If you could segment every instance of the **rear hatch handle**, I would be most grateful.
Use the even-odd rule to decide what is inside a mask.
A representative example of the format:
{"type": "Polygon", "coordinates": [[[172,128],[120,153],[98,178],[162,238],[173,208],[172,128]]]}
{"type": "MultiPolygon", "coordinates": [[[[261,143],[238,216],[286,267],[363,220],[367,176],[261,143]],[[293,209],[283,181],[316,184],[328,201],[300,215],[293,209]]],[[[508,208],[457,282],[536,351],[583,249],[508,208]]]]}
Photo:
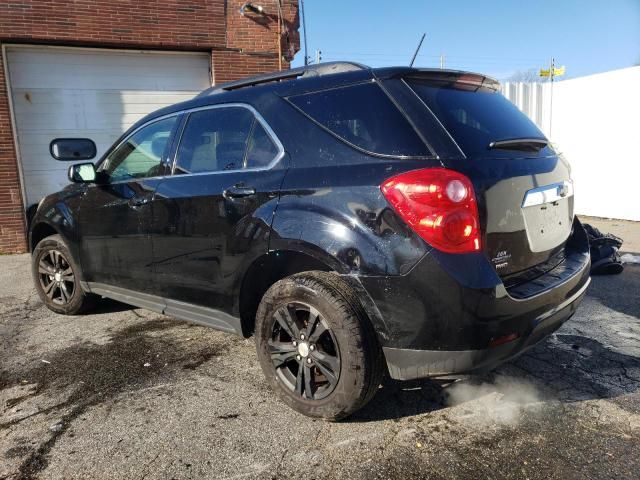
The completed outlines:
{"type": "Polygon", "coordinates": [[[526,192],[522,205],[523,208],[557,202],[561,199],[571,197],[574,193],[573,183],[570,179],[565,181],[556,183],[549,185],[532,189],[526,192]]]}

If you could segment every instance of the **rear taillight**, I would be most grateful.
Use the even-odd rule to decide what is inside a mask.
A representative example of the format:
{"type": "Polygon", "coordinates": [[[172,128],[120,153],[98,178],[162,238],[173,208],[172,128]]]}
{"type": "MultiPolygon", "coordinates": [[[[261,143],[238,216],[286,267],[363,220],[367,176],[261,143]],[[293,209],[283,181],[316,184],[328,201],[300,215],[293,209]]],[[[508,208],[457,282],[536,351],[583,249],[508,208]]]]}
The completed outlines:
{"type": "Polygon", "coordinates": [[[388,179],[381,185],[381,189],[386,198],[403,220],[428,243],[439,250],[450,253],[464,253],[480,251],[481,245],[477,204],[471,181],[465,176],[455,171],[442,168],[434,168],[409,171],[388,179]]]}

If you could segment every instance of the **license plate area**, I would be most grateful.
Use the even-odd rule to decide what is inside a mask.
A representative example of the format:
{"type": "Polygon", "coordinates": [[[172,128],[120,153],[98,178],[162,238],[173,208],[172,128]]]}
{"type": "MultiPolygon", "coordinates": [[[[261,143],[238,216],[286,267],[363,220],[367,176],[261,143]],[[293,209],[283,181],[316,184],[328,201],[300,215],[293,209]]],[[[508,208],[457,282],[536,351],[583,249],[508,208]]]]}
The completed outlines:
{"type": "Polygon", "coordinates": [[[573,221],[573,189],[570,181],[531,190],[525,196],[522,208],[530,250],[536,253],[548,251],[565,242],[570,234],[573,221]]]}

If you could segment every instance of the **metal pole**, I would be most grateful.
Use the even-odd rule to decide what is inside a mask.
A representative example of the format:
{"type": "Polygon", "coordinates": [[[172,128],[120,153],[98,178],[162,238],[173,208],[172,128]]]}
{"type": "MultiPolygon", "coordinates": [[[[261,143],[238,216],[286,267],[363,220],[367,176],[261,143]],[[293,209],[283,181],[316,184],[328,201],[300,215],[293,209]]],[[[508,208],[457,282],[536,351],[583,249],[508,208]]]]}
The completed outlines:
{"type": "Polygon", "coordinates": [[[446,55],[442,54],[440,56],[440,69],[444,69],[445,63],[445,56],[446,55]]]}
{"type": "Polygon", "coordinates": [[[278,0],[277,4],[278,8],[278,66],[280,72],[282,69],[282,13],[281,2],[282,1],[278,0]]]}
{"type": "Polygon", "coordinates": [[[303,0],[299,0],[300,4],[302,21],[303,26],[304,42],[304,65],[307,66],[308,64],[307,41],[307,38],[306,19],[304,11],[304,4],[303,0]]]}
{"type": "Polygon", "coordinates": [[[551,60],[550,78],[551,82],[550,91],[550,110],[549,114],[550,118],[549,127],[549,137],[553,136],[552,135],[552,124],[553,102],[553,92],[554,76],[554,72],[555,64],[553,56],[551,60]]]}

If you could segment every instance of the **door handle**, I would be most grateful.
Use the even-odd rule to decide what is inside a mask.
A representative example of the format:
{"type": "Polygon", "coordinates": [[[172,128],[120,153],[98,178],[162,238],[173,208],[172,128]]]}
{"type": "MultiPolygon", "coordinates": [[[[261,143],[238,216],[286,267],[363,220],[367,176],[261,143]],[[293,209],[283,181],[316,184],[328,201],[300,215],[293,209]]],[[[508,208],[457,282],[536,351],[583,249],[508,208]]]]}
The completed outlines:
{"type": "Polygon", "coordinates": [[[228,188],[223,191],[223,196],[226,198],[239,198],[251,196],[256,194],[255,188],[242,185],[239,184],[228,188]]]}
{"type": "Polygon", "coordinates": [[[152,197],[150,196],[145,195],[143,196],[135,196],[131,198],[130,198],[128,202],[130,206],[135,208],[143,206],[151,202],[152,197]]]}

